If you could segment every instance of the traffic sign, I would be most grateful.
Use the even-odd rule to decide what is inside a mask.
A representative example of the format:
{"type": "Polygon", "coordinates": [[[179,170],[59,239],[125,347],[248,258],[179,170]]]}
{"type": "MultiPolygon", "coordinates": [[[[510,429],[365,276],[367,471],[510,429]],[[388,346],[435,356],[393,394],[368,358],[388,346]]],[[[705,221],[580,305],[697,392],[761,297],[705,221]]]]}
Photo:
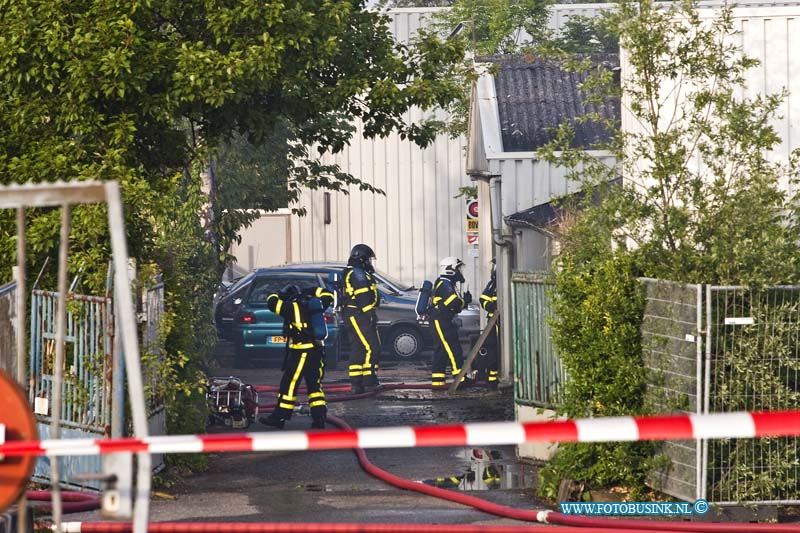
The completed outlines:
{"type": "Polygon", "coordinates": [[[467,243],[471,245],[478,244],[478,235],[479,225],[478,227],[479,218],[478,201],[473,199],[467,201],[465,234],[466,232],[467,243]]]}

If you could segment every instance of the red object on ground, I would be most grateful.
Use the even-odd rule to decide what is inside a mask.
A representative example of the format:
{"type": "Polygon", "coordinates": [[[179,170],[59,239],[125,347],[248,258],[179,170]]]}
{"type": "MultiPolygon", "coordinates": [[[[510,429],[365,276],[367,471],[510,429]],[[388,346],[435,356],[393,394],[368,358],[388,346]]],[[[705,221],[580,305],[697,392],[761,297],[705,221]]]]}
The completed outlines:
{"type": "MultiPolygon", "coordinates": [[[[148,529],[150,533],[366,533],[618,533],[616,528],[575,528],[555,526],[527,525],[483,525],[461,524],[456,525],[434,524],[392,524],[358,523],[243,523],[236,522],[204,523],[165,522],[163,523],[150,523],[148,529]]],[[[131,523],[109,522],[96,522],[76,524],[65,523],[67,533],[132,533],[131,523]]],[[[640,530],[632,533],[644,533],[649,530],[640,530]]]]}
{"type": "MultiPolygon", "coordinates": [[[[5,442],[26,441],[33,441],[38,438],[36,423],[26,396],[21,387],[4,371],[0,370],[0,412],[3,416],[1,421],[5,426],[5,442]]],[[[33,455],[9,456],[0,461],[0,510],[5,510],[20,497],[32,474],[37,458],[33,455]]]]}
{"type": "MultiPolygon", "coordinates": [[[[62,507],[62,512],[66,514],[83,512],[95,510],[101,508],[101,495],[95,494],[72,491],[61,491],[62,507]]],[[[44,502],[48,502],[36,505],[37,508],[52,509],[52,493],[49,491],[27,491],[26,496],[29,501],[44,502]]]]}

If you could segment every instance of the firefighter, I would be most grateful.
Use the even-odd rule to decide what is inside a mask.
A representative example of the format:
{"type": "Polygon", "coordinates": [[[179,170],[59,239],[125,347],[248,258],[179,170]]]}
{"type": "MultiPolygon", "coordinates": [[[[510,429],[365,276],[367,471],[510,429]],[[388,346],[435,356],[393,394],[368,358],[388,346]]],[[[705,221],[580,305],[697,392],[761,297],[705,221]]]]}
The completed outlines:
{"type": "Polygon", "coordinates": [[[302,291],[295,285],[287,285],[280,293],[270,294],[267,298],[267,305],[270,310],[284,319],[284,332],[287,339],[287,351],[283,367],[283,373],[278,394],[278,405],[269,416],[262,415],[259,420],[262,424],[282,429],[286,421],[291,418],[297,396],[298,383],[301,378],[305,379],[308,395],[308,403],[312,417],[312,429],[324,429],[327,409],[322,383],[324,372],[324,335],[319,332],[318,320],[322,320],[322,329],[324,329],[324,316],[313,316],[314,311],[320,314],[334,302],[334,295],[320,286],[302,291]],[[321,304],[314,305],[313,299],[318,299],[321,304]]]}
{"type": "Polygon", "coordinates": [[[359,394],[375,388],[379,385],[378,374],[378,361],[381,348],[379,335],[377,329],[377,318],[376,309],[379,303],[379,298],[376,281],[373,276],[375,255],[372,249],[364,244],[357,244],[352,248],[347,267],[342,274],[342,313],[345,326],[351,341],[349,372],[352,393],[359,394]]]}
{"type": "MultiPolygon", "coordinates": [[[[432,323],[437,341],[432,363],[432,388],[437,389],[446,388],[446,366],[450,365],[453,377],[459,374],[463,363],[463,355],[458,333],[458,327],[454,322],[455,316],[463,310],[473,299],[468,290],[461,297],[456,289],[458,284],[465,281],[461,271],[465,264],[457,257],[447,257],[441,260],[439,276],[434,284],[431,306],[429,315],[432,323]]],[[[473,385],[471,379],[465,377],[458,387],[460,389],[473,385]]]]}
{"type": "MultiPolygon", "coordinates": [[[[496,390],[498,387],[498,354],[499,320],[487,337],[479,353],[479,357],[477,363],[478,375],[486,380],[489,388],[496,390]]],[[[496,259],[491,260],[492,265],[491,278],[481,295],[480,300],[481,307],[487,312],[487,316],[490,320],[494,315],[497,309],[496,268],[496,259]]]]}

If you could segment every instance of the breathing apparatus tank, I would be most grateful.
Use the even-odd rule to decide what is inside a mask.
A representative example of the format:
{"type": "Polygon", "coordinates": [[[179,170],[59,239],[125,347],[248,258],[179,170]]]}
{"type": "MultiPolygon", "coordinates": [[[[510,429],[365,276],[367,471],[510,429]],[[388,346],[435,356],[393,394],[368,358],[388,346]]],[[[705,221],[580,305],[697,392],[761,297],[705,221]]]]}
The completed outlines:
{"type": "Polygon", "coordinates": [[[433,285],[431,281],[425,280],[421,285],[416,303],[415,309],[418,320],[422,320],[427,315],[430,308],[433,291],[433,285]]]}
{"type": "Polygon", "coordinates": [[[319,298],[311,298],[308,302],[309,319],[315,340],[323,340],[327,338],[328,334],[327,325],[325,321],[323,305],[319,298]]]}

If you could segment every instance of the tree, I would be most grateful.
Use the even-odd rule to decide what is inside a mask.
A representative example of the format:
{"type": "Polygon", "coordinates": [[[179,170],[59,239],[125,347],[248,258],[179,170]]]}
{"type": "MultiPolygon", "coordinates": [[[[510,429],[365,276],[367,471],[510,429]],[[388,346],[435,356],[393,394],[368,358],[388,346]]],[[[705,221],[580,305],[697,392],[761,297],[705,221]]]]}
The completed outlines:
{"type": "MultiPolygon", "coordinates": [[[[554,299],[560,314],[553,322],[554,336],[570,377],[564,409],[570,417],[608,413],[607,402],[594,403],[586,400],[616,391],[632,412],[648,409],[642,393],[641,349],[628,337],[639,329],[643,308],[635,296],[636,275],[680,282],[745,285],[796,283],[800,276],[796,246],[800,238],[798,203],[781,185],[798,180],[797,152],[789,161],[770,161],[768,153],[781,142],[770,122],[785,94],[738,97],[747,70],[757,63],[732,45],[735,28],[730,7],[722,10],[719,17],[704,20],[690,0],[663,7],[652,1],[621,0],[604,17],[604,23],[627,53],[629,76],[621,85],[634,131],[619,131],[611,144],[595,147],[612,151],[620,166],[611,169],[588,153],[570,148],[571,124],[562,125],[554,142],[540,152],[543,158],[573,170],[572,176],[590,191],[623,173],[625,187],[611,188],[599,206],[587,201],[577,216],[585,220],[567,230],[565,250],[555,277],[554,299]],[[619,371],[612,381],[592,380],[598,361],[617,360],[619,371]],[[582,342],[596,338],[597,324],[608,323],[601,342],[582,342]],[[610,296],[598,304],[597,294],[610,296]],[[610,288],[609,278],[618,286],[610,288]]],[[[566,474],[594,483],[642,480],[651,464],[647,454],[629,454],[625,445],[603,445],[601,454],[587,454],[585,448],[565,446],[543,476],[552,481],[566,474]],[[626,471],[634,463],[633,475],[622,477],[613,474],[626,471]]],[[[611,94],[620,94],[613,82],[613,73],[597,70],[584,87],[588,99],[599,105],[611,94]]],[[[604,121],[600,113],[587,116],[581,120],[604,121]]],[[[606,120],[608,129],[617,126],[606,120]]]]}
{"type": "MultiPolygon", "coordinates": [[[[365,136],[383,136],[392,131],[423,145],[438,131],[436,122],[407,123],[406,111],[414,105],[426,109],[447,105],[459,92],[449,75],[463,56],[463,44],[426,34],[413,46],[395,46],[382,16],[365,10],[363,1],[319,2],[292,0],[286,2],[169,0],[161,1],[78,0],[69,4],[0,0],[0,181],[4,183],[60,180],[115,179],[123,186],[130,251],[142,265],[153,263],[166,275],[168,313],[180,313],[166,341],[175,365],[188,356],[181,379],[197,387],[195,371],[208,352],[211,296],[218,280],[226,245],[246,218],[236,208],[254,205],[276,205],[275,190],[289,201],[299,185],[343,190],[352,185],[371,189],[335,167],[320,165],[317,155],[342,149],[354,131],[352,121],[361,119],[365,136]],[[263,163],[264,149],[270,149],[268,167],[285,175],[252,171],[263,163]],[[245,170],[259,179],[243,188],[245,170]],[[249,147],[233,157],[231,147],[249,147]]],[[[109,249],[101,207],[75,209],[76,224],[71,236],[73,266],[84,265],[86,291],[103,286],[109,249]]],[[[29,213],[29,258],[38,266],[56,251],[57,211],[43,210],[29,213]]],[[[0,218],[0,248],[13,251],[14,225],[9,213],[0,218]]],[[[14,252],[3,254],[2,274],[7,277],[14,252]]]]}

